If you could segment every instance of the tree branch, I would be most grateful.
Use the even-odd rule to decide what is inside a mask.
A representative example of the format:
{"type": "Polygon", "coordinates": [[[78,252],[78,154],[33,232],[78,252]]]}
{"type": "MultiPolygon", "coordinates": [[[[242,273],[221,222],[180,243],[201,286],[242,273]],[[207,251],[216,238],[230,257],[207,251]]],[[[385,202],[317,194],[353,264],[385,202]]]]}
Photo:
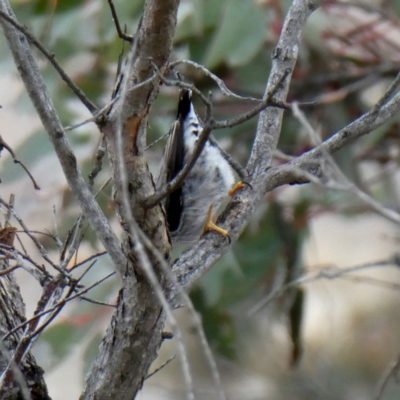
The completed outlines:
{"type": "MultiPolygon", "coordinates": [[[[245,227],[258,204],[266,192],[282,184],[289,183],[293,176],[283,169],[274,168],[266,169],[271,165],[273,153],[276,147],[280,133],[283,110],[275,107],[269,107],[260,113],[256,136],[252,151],[247,168],[250,175],[250,182],[253,189],[246,187],[236,194],[217,223],[228,231],[232,240],[236,240],[245,227]]],[[[266,99],[273,94],[274,99],[285,102],[289,86],[291,74],[294,68],[300,43],[300,35],[309,15],[324,1],[300,0],[294,0],[286,18],[278,44],[273,55],[273,64],[264,97],[266,99]]],[[[173,270],[177,276],[178,280],[185,288],[189,287],[201,277],[228,249],[227,243],[221,238],[213,234],[208,234],[173,263],[173,270]]]]}
{"type": "Polygon", "coordinates": [[[19,287],[12,272],[10,272],[8,258],[0,260],[0,271],[1,274],[0,283],[0,373],[1,377],[0,382],[1,400],[15,400],[19,399],[40,400],[50,400],[43,377],[44,372],[37,364],[30,352],[27,353],[21,363],[18,366],[13,360],[12,355],[18,347],[21,337],[19,331],[5,339],[5,335],[19,325],[25,320],[25,308],[19,287]],[[10,365],[10,378],[5,380],[5,372],[10,365]]]}
{"type": "MultiPolygon", "coordinates": [[[[18,30],[3,18],[0,22],[21,77],[33,104],[37,111],[54,147],[69,185],[85,215],[107,251],[119,272],[124,271],[125,258],[120,248],[120,244],[99,206],[84,181],[67,138],[64,133],[63,129],[42,77],[39,71],[26,38],[21,36],[18,30]]],[[[14,15],[8,0],[0,0],[0,11],[15,19],[14,15]]]]}
{"type": "Polygon", "coordinates": [[[331,153],[339,150],[351,142],[360,137],[373,131],[391,119],[399,112],[400,106],[400,93],[397,93],[393,98],[380,108],[379,113],[376,113],[375,107],[371,110],[360,117],[353,122],[342,129],[314,149],[306,153],[300,158],[298,159],[299,163],[305,159],[318,158],[322,151],[327,151],[331,153]]]}
{"type": "MultiPolygon", "coordinates": [[[[293,2],[284,23],[279,41],[272,55],[273,61],[270,75],[264,96],[267,99],[273,89],[275,98],[281,101],[285,101],[289,88],[291,76],[294,69],[298,54],[300,43],[300,35],[305,24],[310,14],[318,7],[322,4],[324,0],[298,0],[293,2]]],[[[255,140],[247,167],[246,169],[255,176],[264,172],[272,163],[273,153],[277,145],[280,133],[283,114],[283,110],[276,108],[268,108],[260,113],[255,140]]]]}
{"type": "Polygon", "coordinates": [[[46,58],[53,66],[58,73],[62,79],[81,101],[93,115],[98,111],[97,106],[92,103],[87,97],[81,89],[72,81],[55,59],[55,55],[49,52],[28,30],[28,29],[23,26],[16,21],[15,16],[11,13],[9,13],[4,10],[0,10],[0,17],[8,22],[25,35],[29,42],[33,44],[46,58]]]}
{"type": "MultiPolygon", "coordinates": [[[[252,177],[250,182],[255,190],[245,188],[237,193],[219,220],[219,225],[228,230],[233,241],[239,236],[260,199],[268,192],[282,185],[310,181],[302,174],[302,170],[313,175],[318,175],[320,159],[324,152],[332,153],[342,148],[359,137],[371,132],[391,119],[400,111],[400,93],[396,94],[388,101],[389,96],[393,94],[398,83],[397,78],[374,108],[335,134],[330,138],[314,149],[280,167],[269,167],[272,155],[268,149],[276,147],[277,139],[272,133],[279,134],[281,116],[278,109],[269,108],[262,112],[257,130],[256,139],[247,169],[252,177]],[[273,119],[274,114],[279,122],[273,119]],[[252,172],[249,167],[253,166],[252,172]]],[[[227,246],[221,238],[217,237],[210,238],[206,236],[174,262],[173,269],[177,276],[180,283],[185,287],[189,287],[201,277],[227,250],[227,246]]],[[[300,12],[301,16],[296,20],[305,23],[305,18],[312,10],[307,8],[306,1],[294,1],[287,17],[285,25],[287,27],[292,17],[300,12]]],[[[294,22],[289,34],[283,30],[279,43],[284,43],[291,49],[296,49],[301,26],[294,22]]],[[[272,67],[270,80],[282,76],[272,67]]],[[[278,55],[288,54],[286,47],[278,47],[278,55]]],[[[277,64],[283,63],[282,69],[289,59],[285,57],[281,60],[277,60],[277,64]]],[[[278,98],[282,95],[282,88],[275,93],[278,98]]],[[[311,2],[312,8],[316,2],[311,2]]],[[[285,81],[285,88],[289,84],[285,81]]]]}
{"type": "Polygon", "coordinates": [[[40,190],[39,186],[36,182],[33,176],[23,162],[17,158],[13,150],[4,140],[0,134],[0,154],[3,148],[7,149],[11,156],[12,156],[14,163],[17,163],[21,165],[21,166],[25,171],[28,175],[32,182],[36,190],[40,190]]]}
{"type": "Polygon", "coordinates": [[[129,42],[130,44],[133,40],[133,37],[124,33],[123,32],[121,28],[116,10],[112,0],[108,0],[108,2],[111,12],[112,16],[119,38],[120,38],[129,42]]]}
{"type": "Polygon", "coordinates": [[[123,287],[120,292],[118,307],[101,346],[100,351],[87,378],[87,386],[80,399],[112,399],[131,400],[140,389],[152,362],[156,357],[162,341],[162,329],[165,316],[152,284],[154,271],[161,286],[165,290],[165,282],[158,262],[151,256],[145,256],[137,243],[128,239],[131,231],[130,221],[135,221],[160,252],[164,259],[168,259],[170,246],[164,215],[160,206],[147,210],[143,206],[143,200],[154,194],[154,186],[145,155],[147,118],[150,107],[158,92],[159,82],[148,60],[152,59],[161,71],[165,69],[172,47],[172,39],[175,32],[177,12],[179,0],[146,0],[143,15],[130,50],[117,97],[107,121],[99,122],[99,126],[105,136],[112,169],[115,202],[122,226],[126,233],[123,249],[128,261],[122,282],[123,287]],[[128,218],[127,207],[132,213],[132,218],[128,218]],[[146,264],[149,257],[150,265],[146,264]]]}
{"type": "MultiPolygon", "coordinates": [[[[213,130],[233,127],[241,124],[249,120],[258,114],[263,110],[269,107],[278,107],[290,109],[290,106],[284,102],[276,102],[272,99],[282,80],[286,78],[288,72],[285,72],[281,78],[271,90],[265,99],[260,101],[253,109],[237,117],[230,120],[220,121],[215,120],[212,115],[212,104],[211,100],[206,98],[192,85],[178,81],[170,81],[162,78],[163,82],[169,85],[175,85],[181,87],[189,88],[199,94],[206,106],[206,116],[203,127],[189,161],[173,180],[167,183],[158,191],[150,197],[145,200],[144,204],[146,208],[150,208],[158,204],[171,193],[183,184],[183,182],[194,166],[213,130]]],[[[247,177],[247,172],[240,166],[235,163],[234,168],[241,177],[247,177]]],[[[229,157],[222,155],[231,163],[229,157]]]]}

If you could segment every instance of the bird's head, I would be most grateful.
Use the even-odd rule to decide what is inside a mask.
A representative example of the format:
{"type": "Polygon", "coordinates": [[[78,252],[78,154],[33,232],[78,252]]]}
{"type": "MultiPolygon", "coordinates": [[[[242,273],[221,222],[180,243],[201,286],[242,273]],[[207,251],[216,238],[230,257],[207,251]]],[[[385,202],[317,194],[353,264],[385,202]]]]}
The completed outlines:
{"type": "Polygon", "coordinates": [[[189,113],[191,108],[192,100],[192,91],[189,89],[183,89],[180,91],[180,95],[179,99],[177,117],[179,118],[180,116],[183,120],[189,113]]]}

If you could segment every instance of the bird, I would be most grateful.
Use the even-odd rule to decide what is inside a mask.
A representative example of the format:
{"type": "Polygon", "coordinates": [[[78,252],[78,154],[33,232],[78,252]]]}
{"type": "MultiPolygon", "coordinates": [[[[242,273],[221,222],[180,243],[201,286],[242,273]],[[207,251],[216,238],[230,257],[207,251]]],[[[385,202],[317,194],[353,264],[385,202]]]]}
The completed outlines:
{"type": "MultiPolygon", "coordinates": [[[[216,145],[207,140],[203,149],[195,164],[186,177],[182,185],[169,194],[164,201],[164,207],[170,236],[172,244],[177,243],[193,242],[210,231],[215,231],[230,240],[228,232],[215,224],[213,220],[213,211],[218,209],[229,194],[232,194],[245,185],[240,182],[231,190],[235,180],[231,167],[216,145]]],[[[190,160],[198,138],[202,130],[202,126],[192,104],[192,90],[183,88],[180,93],[176,120],[172,126],[170,131],[156,184],[156,189],[161,189],[162,185],[173,180],[190,160]]]]}

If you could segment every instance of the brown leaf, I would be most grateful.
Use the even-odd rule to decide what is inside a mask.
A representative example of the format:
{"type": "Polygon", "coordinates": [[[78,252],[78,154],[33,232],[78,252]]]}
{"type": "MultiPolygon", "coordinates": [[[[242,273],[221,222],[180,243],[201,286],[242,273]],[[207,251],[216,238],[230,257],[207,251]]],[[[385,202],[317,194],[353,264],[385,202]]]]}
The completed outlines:
{"type": "Polygon", "coordinates": [[[15,237],[15,233],[17,229],[16,227],[7,227],[0,230],[0,243],[12,247],[14,242],[15,237]]]}

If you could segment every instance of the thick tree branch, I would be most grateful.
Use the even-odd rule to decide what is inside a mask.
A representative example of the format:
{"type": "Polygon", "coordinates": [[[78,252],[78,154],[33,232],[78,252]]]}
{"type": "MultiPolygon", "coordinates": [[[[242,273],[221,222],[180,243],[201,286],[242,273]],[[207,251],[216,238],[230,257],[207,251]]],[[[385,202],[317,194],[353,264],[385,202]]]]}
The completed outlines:
{"type": "Polygon", "coordinates": [[[165,280],[162,276],[161,269],[156,259],[150,255],[150,264],[138,243],[130,239],[131,227],[130,222],[135,221],[140,229],[149,237],[164,259],[168,258],[170,246],[164,215],[159,205],[147,211],[142,205],[143,201],[154,193],[154,186],[144,153],[146,140],[147,115],[158,90],[159,80],[154,78],[154,72],[148,60],[153,60],[158,69],[163,71],[166,67],[172,47],[172,40],[175,30],[179,0],[146,0],[144,7],[144,11],[125,66],[117,100],[113,106],[108,121],[98,123],[100,128],[105,135],[109,157],[111,161],[114,189],[114,197],[122,227],[127,233],[123,248],[128,260],[117,310],[100,348],[99,354],[95,361],[87,379],[87,386],[81,397],[82,399],[132,399],[141,387],[152,362],[156,358],[162,339],[164,313],[151,283],[154,271],[163,289],[165,288],[165,280]],[[127,209],[133,213],[130,217],[127,209]]]}
{"type": "Polygon", "coordinates": [[[351,142],[360,137],[373,131],[391,119],[399,112],[400,106],[400,93],[397,93],[393,98],[380,108],[379,112],[377,114],[375,107],[373,109],[342,129],[320,145],[310,151],[300,158],[297,162],[302,162],[302,160],[316,158],[320,155],[322,151],[334,152],[339,150],[351,142]]]}
{"type": "MultiPolygon", "coordinates": [[[[293,2],[284,23],[279,41],[272,55],[273,62],[270,75],[264,96],[266,99],[270,94],[271,90],[274,90],[274,98],[281,101],[285,101],[290,85],[290,79],[294,69],[297,58],[300,45],[300,36],[303,28],[311,12],[321,5],[324,0],[299,0],[293,2]]],[[[250,158],[247,166],[247,170],[254,175],[259,174],[263,174],[266,168],[272,165],[273,153],[277,145],[280,133],[283,114],[283,110],[276,108],[268,108],[260,113],[255,140],[250,158]]]]}
{"type": "MultiPolygon", "coordinates": [[[[392,209],[384,207],[381,203],[377,201],[372,197],[357,187],[341,170],[331,155],[331,154],[325,151],[322,155],[321,159],[322,172],[322,180],[310,174],[306,175],[310,178],[310,181],[328,189],[337,190],[356,196],[361,201],[377,213],[395,224],[400,225],[400,214],[392,209]]],[[[310,138],[310,142],[315,145],[319,145],[322,142],[318,134],[311,125],[304,114],[299,108],[296,103],[292,105],[294,115],[308,134],[310,138]]],[[[372,113],[378,113],[384,103],[381,99],[373,108],[372,113]],[[377,106],[381,107],[378,110],[377,106]]],[[[389,98],[386,92],[382,99],[389,98]]]]}

